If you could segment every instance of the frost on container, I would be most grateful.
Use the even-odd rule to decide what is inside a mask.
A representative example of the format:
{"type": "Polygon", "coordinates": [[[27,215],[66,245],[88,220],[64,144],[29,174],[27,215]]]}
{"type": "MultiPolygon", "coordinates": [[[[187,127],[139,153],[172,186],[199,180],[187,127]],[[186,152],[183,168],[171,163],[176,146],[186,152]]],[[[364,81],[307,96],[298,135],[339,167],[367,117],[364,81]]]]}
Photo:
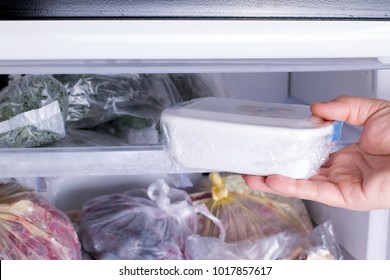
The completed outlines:
{"type": "Polygon", "coordinates": [[[205,97],[192,100],[164,110],[161,117],[161,121],[165,134],[167,150],[170,156],[180,164],[188,168],[215,171],[225,171],[237,173],[261,175],[279,174],[297,179],[313,177],[321,165],[325,162],[340,136],[342,123],[338,121],[331,122],[320,119],[311,115],[309,106],[289,104],[265,103],[238,99],[211,97],[205,97]]]}

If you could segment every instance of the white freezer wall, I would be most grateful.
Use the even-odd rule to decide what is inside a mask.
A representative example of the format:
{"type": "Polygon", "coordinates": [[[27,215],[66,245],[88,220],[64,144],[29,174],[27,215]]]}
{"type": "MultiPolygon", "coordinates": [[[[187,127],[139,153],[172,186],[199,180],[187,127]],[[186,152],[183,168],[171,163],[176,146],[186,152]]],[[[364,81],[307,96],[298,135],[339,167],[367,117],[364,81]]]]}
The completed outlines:
{"type": "Polygon", "coordinates": [[[229,74],[223,74],[223,78],[225,85],[229,90],[233,97],[240,97],[238,98],[267,102],[284,103],[288,97],[289,73],[231,73],[229,74]]]}
{"type": "Polygon", "coordinates": [[[327,101],[341,95],[351,95],[363,97],[368,97],[372,98],[376,97],[375,86],[375,71],[339,71],[334,72],[313,72],[291,73],[290,88],[290,95],[302,100],[307,103],[309,103],[320,101],[327,101]]]}
{"type": "Polygon", "coordinates": [[[375,71],[350,71],[306,72],[299,72],[291,73],[289,94],[307,103],[310,103],[318,101],[327,101],[340,95],[351,95],[372,98],[380,98],[390,100],[390,70],[379,70],[375,71]]]}

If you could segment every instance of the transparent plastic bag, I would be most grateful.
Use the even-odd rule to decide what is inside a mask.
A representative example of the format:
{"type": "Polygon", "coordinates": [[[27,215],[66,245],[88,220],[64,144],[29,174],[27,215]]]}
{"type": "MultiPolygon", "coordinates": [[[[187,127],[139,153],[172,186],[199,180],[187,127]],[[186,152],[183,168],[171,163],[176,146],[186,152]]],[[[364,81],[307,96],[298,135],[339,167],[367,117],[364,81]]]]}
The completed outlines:
{"type": "MultiPolygon", "coordinates": [[[[221,176],[217,173],[211,173],[208,180],[202,182],[200,186],[210,185],[208,191],[204,192],[191,194],[194,203],[198,203],[205,204],[213,215],[220,219],[224,226],[226,231],[226,242],[230,243],[243,240],[248,240],[252,241],[287,230],[293,230],[306,235],[313,229],[309,218],[306,213],[303,217],[300,212],[287,203],[249,193],[238,191],[231,191],[226,187],[229,183],[231,177],[227,176],[221,176]]],[[[218,231],[216,227],[207,220],[200,218],[198,233],[202,236],[215,237],[218,231]]]]}
{"type": "Polygon", "coordinates": [[[172,80],[183,100],[184,101],[188,101],[196,98],[213,96],[224,97],[231,96],[232,94],[229,88],[227,88],[223,78],[222,74],[210,73],[205,74],[199,73],[189,73],[187,74],[169,74],[169,76],[172,80]]]}
{"type": "Polygon", "coordinates": [[[112,135],[105,133],[100,133],[96,131],[92,130],[83,129],[67,128],[66,131],[66,137],[62,138],[46,147],[97,147],[120,146],[125,146],[129,144],[125,141],[112,135]]]}
{"type": "Polygon", "coordinates": [[[10,182],[6,183],[0,183],[0,259],[31,259],[35,260],[54,259],[81,259],[80,244],[75,230],[72,224],[66,215],[36,193],[15,183],[10,182]]]}
{"type": "Polygon", "coordinates": [[[185,255],[187,259],[208,260],[234,260],[238,259],[255,260],[284,260],[289,259],[306,260],[322,259],[326,260],[343,259],[342,255],[334,234],[331,222],[328,221],[316,227],[309,235],[304,236],[295,231],[285,231],[252,241],[246,240],[239,241],[232,243],[227,243],[213,237],[203,237],[197,234],[190,236],[187,240],[185,248],[185,255]]]}
{"type": "Polygon", "coordinates": [[[56,75],[55,77],[65,84],[69,97],[69,112],[67,120],[69,126],[79,128],[90,128],[114,119],[119,116],[125,115],[148,119],[156,119],[163,109],[182,100],[168,76],[164,75],[128,74],[114,75],[97,75],[90,74],[86,75],[56,75]]]}
{"type": "Polygon", "coordinates": [[[332,224],[330,219],[314,228],[313,232],[309,235],[309,241],[310,245],[301,256],[301,258],[312,260],[319,260],[323,259],[328,260],[339,259],[337,260],[343,259],[343,256],[335,235],[332,224]]]}
{"type": "Polygon", "coordinates": [[[80,229],[81,240],[84,249],[95,258],[100,259],[184,259],[184,246],[186,238],[197,231],[197,213],[202,213],[220,225],[220,238],[224,238],[223,228],[217,219],[210,215],[205,207],[193,206],[187,193],[181,190],[170,188],[163,179],[159,179],[147,188],[136,189],[123,193],[98,197],[85,203],[82,210],[82,221],[80,229]]]}
{"type": "MultiPolygon", "coordinates": [[[[132,116],[120,116],[115,119],[111,121],[98,126],[94,129],[98,132],[107,134],[107,132],[112,135],[120,139],[128,145],[156,145],[162,143],[162,137],[159,126],[159,116],[155,115],[155,116],[149,118],[145,118],[132,116]]],[[[145,111],[146,114],[146,108],[145,111]]]]}
{"type": "MultiPolygon", "coordinates": [[[[256,190],[247,187],[241,175],[229,173],[221,173],[224,178],[226,187],[229,192],[246,193],[265,198],[265,199],[277,202],[282,206],[284,213],[288,216],[294,217],[295,220],[299,220],[306,232],[310,232],[313,227],[310,216],[306,207],[304,203],[301,199],[263,192],[256,190]]],[[[203,188],[207,189],[211,189],[211,184],[210,180],[203,180],[203,188]]]]}
{"type": "Polygon", "coordinates": [[[60,82],[49,75],[25,75],[17,78],[9,82],[9,85],[0,91],[0,147],[11,147],[15,148],[24,147],[32,147],[44,145],[55,141],[65,136],[65,132],[64,119],[66,118],[68,107],[68,101],[65,89],[60,82]]]}
{"type": "Polygon", "coordinates": [[[231,243],[224,242],[214,237],[204,237],[197,234],[195,235],[191,235],[187,240],[185,248],[185,254],[187,259],[206,260],[239,260],[243,259],[252,260],[265,260],[288,259],[288,255],[298,246],[300,249],[299,242],[300,236],[295,232],[291,232],[285,231],[253,241],[247,240],[243,240],[231,243]]]}
{"type": "Polygon", "coordinates": [[[162,110],[172,105],[182,101],[182,99],[168,75],[162,74],[133,74],[97,75],[89,74],[87,75],[56,75],[55,77],[64,83],[69,95],[69,111],[67,122],[67,127],[93,129],[101,133],[110,134],[121,139],[128,144],[133,145],[153,145],[162,143],[162,134],[160,130],[160,117],[162,110]]]}

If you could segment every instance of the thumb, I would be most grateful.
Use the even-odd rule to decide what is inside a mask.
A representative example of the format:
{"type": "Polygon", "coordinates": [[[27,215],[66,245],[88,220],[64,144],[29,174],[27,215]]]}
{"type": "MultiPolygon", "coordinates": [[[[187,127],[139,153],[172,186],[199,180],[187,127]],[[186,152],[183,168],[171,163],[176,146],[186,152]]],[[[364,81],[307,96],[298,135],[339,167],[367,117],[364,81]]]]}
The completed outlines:
{"type": "Polygon", "coordinates": [[[372,154],[379,155],[390,154],[390,147],[388,144],[390,141],[390,102],[385,100],[346,96],[341,96],[328,102],[318,103],[312,103],[311,108],[312,114],[320,117],[326,120],[339,120],[353,125],[364,126],[359,142],[359,146],[365,151],[372,154]]]}
{"type": "Polygon", "coordinates": [[[328,102],[314,103],[311,106],[312,114],[320,117],[326,120],[336,120],[343,121],[350,124],[354,125],[363,126],[372,115],[385,108],[390,106],[390,102],[385,100],[364,98],[359,97],[345,96],[341,96],[328,102]]]}

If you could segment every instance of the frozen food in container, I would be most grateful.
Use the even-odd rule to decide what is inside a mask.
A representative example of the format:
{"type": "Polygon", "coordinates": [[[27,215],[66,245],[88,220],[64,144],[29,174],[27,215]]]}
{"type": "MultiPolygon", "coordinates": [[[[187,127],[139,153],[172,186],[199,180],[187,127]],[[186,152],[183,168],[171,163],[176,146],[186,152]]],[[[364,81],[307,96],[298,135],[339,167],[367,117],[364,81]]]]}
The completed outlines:
{"type": "Polygon", "coordinates": [[[311,115],[310,107],[306,105],[290,104],[267,103],[231,98],[207,97],[192,100],[164,110],[161,117],[162,125],[165,133],[166,147],[169,154],[176,162],[188,168],[215,171],[226,171],[238,173],[262,175],[279,174],[297,179],[311,177],[326,160],[335,143],[340,137],[342,123],[338,121],[325,121],[311,115]]]}

